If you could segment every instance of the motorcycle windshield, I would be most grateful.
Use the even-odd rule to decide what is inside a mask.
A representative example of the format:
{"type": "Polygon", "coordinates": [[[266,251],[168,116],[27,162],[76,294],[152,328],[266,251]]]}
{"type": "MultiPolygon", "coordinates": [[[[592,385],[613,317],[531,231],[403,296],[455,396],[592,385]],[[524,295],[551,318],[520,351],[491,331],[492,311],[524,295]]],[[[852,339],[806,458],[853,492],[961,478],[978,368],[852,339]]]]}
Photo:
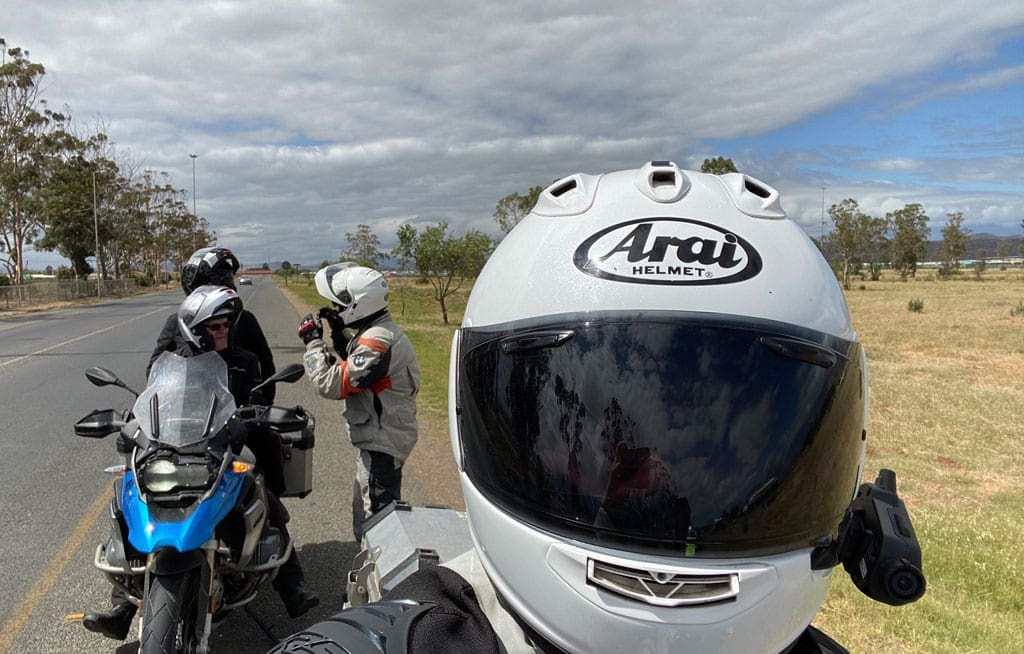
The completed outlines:
{"type": "Polygon", "coordinates": [[[612,315],[549,323],[462,329],[457,393],[466,474],[484,496],[525,522],[578,540],[713,557],[779,552],[811,546],[818,538],[835,532],[855,489],[861,453],[864,403],[859,346],[854,342],[780,323],[709,316],[645,314],[625,317],[612,315]]]}
{"type": "Polygon", "coordinates": [[[182,357],[170,352],[164,352],[156,361],[151,369],[146,389],[139,396],[132,410],[140,428],[150,441],[178,448],[194,444],[214,435],[223,427],[235,412],[236,406],[228,387],[228,369],[223,359],[214,351],[191,357],[182,357]]]}

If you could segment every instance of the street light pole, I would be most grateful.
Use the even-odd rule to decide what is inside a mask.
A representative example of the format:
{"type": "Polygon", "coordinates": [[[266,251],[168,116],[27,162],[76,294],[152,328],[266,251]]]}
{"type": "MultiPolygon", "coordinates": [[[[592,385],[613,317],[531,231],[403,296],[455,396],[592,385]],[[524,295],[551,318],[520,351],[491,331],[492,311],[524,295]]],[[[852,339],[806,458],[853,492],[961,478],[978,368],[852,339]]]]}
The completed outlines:
{"type": "Polygon", "coordinates": [[[96,262],[97,288],[97,297],[101,297],[102,293],[101,286],[100,259],[100,253],[98,233],[98,218],[97,201],[96,178],[95,171],[92,171],[93,201],[94,227],[96,262]]]}
{"type": "MultiPolygon", "coordinates": [[[[192,165],[193,187],[192,191],[193,207],[193,216],[198,221],[198,217],[196,207],[196,162],[197,154],[192,153],[189,155],[192,160],[192,165]]],[[[194,229],[193,238],[193,250],[197,250],[197,240],[196,242],[197,235],[194,229]]]]}
{"type": "Polygon", "coordinates": [[[822,193],[821,212],[821,232],[820,237],[822,244],[824,237],[824,231],[825,223],[824,216],[825,194],[826,186],[822,186],[821,189],[822,193]]]}
{"type": "Polygon", "coordinates": [[[193,192],[192,194],[193,198],[193,215],[197,217],[196,204],[196,162],[197,154],[193,154],[195,153],[189,155],[192,160],[193,192]]]}

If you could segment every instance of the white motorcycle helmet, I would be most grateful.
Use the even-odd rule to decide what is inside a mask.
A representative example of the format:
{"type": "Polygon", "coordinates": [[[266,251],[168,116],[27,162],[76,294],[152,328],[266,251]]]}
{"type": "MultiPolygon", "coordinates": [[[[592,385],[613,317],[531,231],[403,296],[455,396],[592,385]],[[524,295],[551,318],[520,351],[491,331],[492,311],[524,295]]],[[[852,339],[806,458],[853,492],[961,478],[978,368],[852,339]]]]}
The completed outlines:
{"type": "Polygon", "coordinates": [[[800,636],[826,599],[831,570],[812,570],[812,551],[831,542],[859,483],[866,439],[867,385],[865,361],[835,276],[802,229],[784,215],[775,190],[743,174],[713,175],[681,170],[672,162],[651,162],[642,168],[599,175],[575,174],[545,189],[531,213],[501,242],[477,280],[453,344],[449,402],[452,441],[474,542],[487,574],[508,608],[536,636],[567,652],[783,652],[800,636]]]}
{"type": "Polygon", "coordinates": [[[352,325],[388,307],[388,294],[389,288],[386,280],[379,271],[349,262],[343,262],[324,267],[317,271],[314,278],[316,287],[319,294],[338,306],[339,314],[346,325],[352,325]]]}

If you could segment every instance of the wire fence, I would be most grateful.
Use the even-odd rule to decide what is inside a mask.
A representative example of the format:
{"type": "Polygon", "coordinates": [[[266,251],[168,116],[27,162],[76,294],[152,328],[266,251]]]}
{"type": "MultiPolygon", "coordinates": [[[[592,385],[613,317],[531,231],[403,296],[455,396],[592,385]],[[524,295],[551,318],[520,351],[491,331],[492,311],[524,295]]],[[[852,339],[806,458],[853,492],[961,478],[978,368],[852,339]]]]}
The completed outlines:
{"type": "Polygon", "coordinates": [[[103,280],[75,280],[44,282],[36,282],[19,285],[0,286],[0,309],[13,309],[29,307],[35,305],[74,300],[91,297],[114,297],[128,295],[136,290],[135,279],[103,280]]]}

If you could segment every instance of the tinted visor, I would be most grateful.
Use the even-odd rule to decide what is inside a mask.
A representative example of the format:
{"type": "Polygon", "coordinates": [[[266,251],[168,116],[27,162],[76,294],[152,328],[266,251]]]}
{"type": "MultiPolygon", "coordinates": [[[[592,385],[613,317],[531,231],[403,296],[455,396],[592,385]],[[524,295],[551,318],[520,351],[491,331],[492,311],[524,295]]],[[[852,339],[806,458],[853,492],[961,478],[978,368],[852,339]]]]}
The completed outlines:
{"type": "Polygon", "coordinates": [[[481,329],[462,329],[457,398],[466,472],[480,492],[515,516],[541,528],[582,540],[609,544],[628,542],[631,548],[682,551],[698,556],[730,556],[787,551],[812,545],[816,539],[835,532],[855,489],[862,444],[863,404],[859,346],[854,342],[784,324],[677,314],[616,316],[481,329]]]}

